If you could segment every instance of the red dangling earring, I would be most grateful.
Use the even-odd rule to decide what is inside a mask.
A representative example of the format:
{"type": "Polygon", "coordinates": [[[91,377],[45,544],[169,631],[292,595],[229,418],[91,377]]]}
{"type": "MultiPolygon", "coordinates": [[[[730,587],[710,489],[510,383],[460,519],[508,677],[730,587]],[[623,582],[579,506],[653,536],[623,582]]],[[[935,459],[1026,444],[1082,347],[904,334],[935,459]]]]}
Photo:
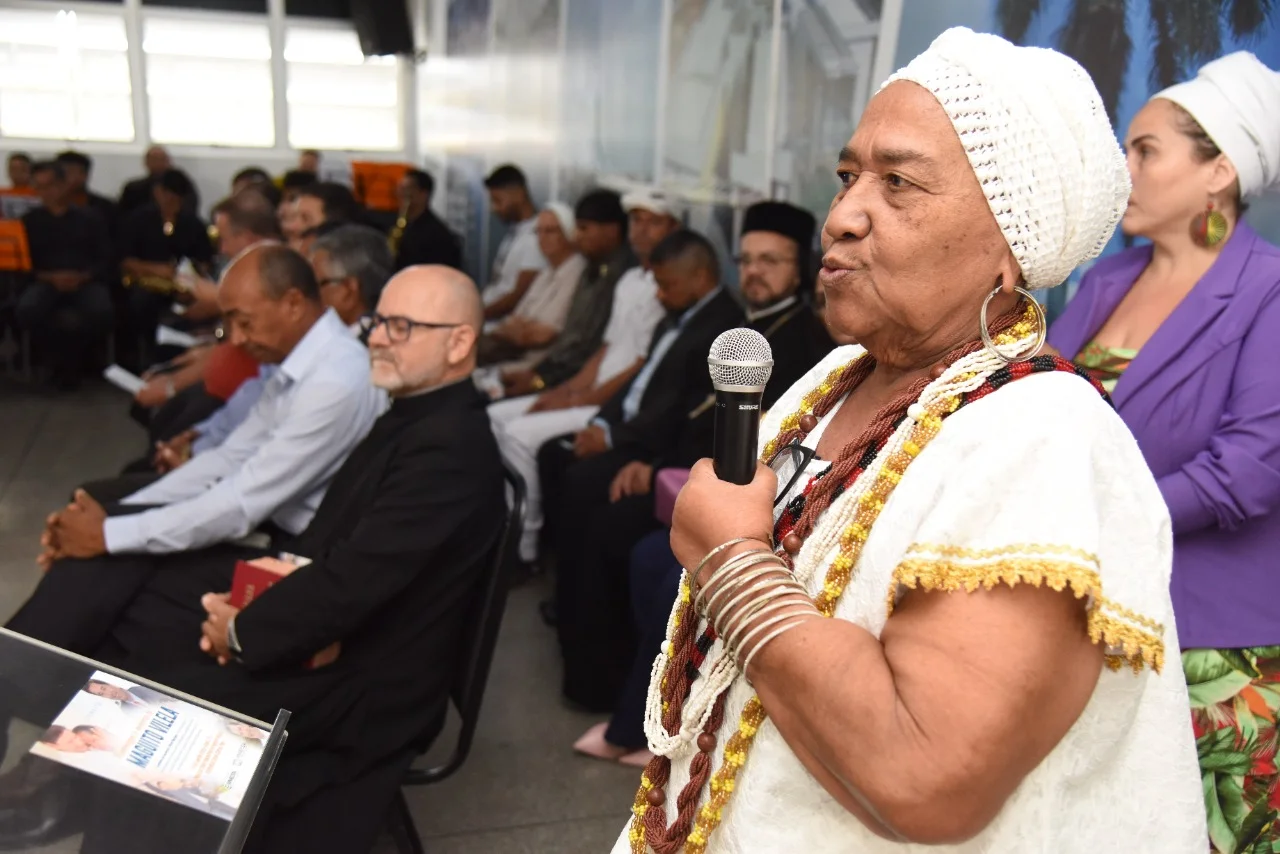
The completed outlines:
{"type": "Polygon", "coordinates": [[[1215,209],[1212,201],[1209,201],[1206,210],[1194,216],[1191,225],[1192,240],[1204,248],[1214,248],[1224,240],[1228,231],[1228,223],[1224,215],[1215,209]]]}

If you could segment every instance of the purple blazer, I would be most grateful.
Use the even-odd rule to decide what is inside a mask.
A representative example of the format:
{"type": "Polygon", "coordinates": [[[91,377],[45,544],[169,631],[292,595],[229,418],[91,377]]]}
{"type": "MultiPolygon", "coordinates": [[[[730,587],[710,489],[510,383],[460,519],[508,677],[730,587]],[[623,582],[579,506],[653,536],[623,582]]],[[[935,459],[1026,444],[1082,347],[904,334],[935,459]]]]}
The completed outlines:
{"type": "MultiPolygon", "coordinates": [[[[1280,426],[1280,249],[1264,241],[1246,223],[1240,223],[1213,265],[1144,346],[1117,383],[1113,397],[1120,415],[1134,434],[1168,504],[1174,530],[1174,562],[1171,586],[1180,646],[1228,648],[1280,644],[1280,426]]],[[[1099,262],[1085,275],[1079,291],[1050,331],[1049,342],[1065,356],[1073,359],[1101,328],[1150,260],[1151,248],[1147,246],[1130,249],[1099,262]]]]}

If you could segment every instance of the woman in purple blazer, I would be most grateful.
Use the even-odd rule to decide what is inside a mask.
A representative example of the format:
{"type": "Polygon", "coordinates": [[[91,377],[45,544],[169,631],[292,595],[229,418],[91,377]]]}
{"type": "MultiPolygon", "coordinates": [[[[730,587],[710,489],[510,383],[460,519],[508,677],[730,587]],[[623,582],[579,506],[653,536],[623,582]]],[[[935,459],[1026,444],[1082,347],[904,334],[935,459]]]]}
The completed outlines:
{"type": "Polygon", "coordinates": [[[1202,768],[1215,785],[1205,787],[1211,842],[1217,851],[1251,850],[1257,838],[1280,840],[1277,812],[1277,711],[1280,707],[1280,358],[1280,249],[1264,241],[1240,218],[1246,197],[1276,183],[1280,165],[1280,76],[1243,51],[1206,64],[1196,79],[1159,93],[1134,118],[1125,143],[1134,190],[1121,226],[1126,234],[1151,241],[1098,262],[1085,276],[1077,295],[1051,330],[1049,344],[1103,381],[1139,444],[1169,506],[1175,543],[1172,594],[1202,768]]]}

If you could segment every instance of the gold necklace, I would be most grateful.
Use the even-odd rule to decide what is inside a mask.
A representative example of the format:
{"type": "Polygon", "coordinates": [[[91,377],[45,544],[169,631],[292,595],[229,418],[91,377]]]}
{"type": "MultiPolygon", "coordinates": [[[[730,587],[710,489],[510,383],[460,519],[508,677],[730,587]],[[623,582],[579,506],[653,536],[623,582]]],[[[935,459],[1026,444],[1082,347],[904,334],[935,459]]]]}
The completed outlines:
{"type": "MultiPolygon", "coordinates": [[[[822,589],[813,602],[823,617],[832,617],[850,581],[862,551],[885,504],[912,461],[939,432],[945,417],[959,408],[963,394],[955,390],[930,402],[914,421],[911,429],[898,449],[889,452],[892,436],[883,450],[888,453],[870,487],[859,497],[854,515],[838,536],[839,551],[828,567],[822,589]]],[[[724,745],[721,766],[710,781],[710,800],[700,808],[683,850],[689,854],[704,854],[710,836],[719,825],[735,787],[738,773],[745,764],[755,737],[767,716],[758,694],[753,694],[743,708],[737,729],[724,745]]],[[[858,363],[856,359],[833,370],[814,388],[803,396],[799,409],[781,419],[779,433],[765,445],[765,459],[776,449],[782,436],[799,425],[837,385],[843,373],[858,363]]],[[[645,854],[647,843],[644,815],[651,806],[650,793],[655,787],[647,775],[643,775],[633,805],[633,817],[628,834],[632,854],[645,854]]],[[[1023,339],[1034,325],[1035,319],[1029,307],[1017,324],[995,338],[1000,345],[1023,339]]],[[[687,573],[681,580],[680,601],[687,602],[691,593],[687,573]]]]}

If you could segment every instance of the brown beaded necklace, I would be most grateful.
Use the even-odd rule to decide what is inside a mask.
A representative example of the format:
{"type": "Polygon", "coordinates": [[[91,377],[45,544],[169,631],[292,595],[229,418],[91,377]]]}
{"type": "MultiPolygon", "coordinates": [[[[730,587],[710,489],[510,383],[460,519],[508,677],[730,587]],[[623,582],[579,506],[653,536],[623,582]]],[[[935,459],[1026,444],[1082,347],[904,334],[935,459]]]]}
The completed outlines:
{"type": "MultiPolygon", "coordinates": [[[[671,759],[656,754],[643,771],[649,786],[643,797],[648,807],[642,814],[643,840],[634,839],[633,850],[642,850],[645,843],[657,854],[676,854],[685,848],[695,821],[699,797],[711,773],[711,753],[716,749],[729,689],[720,694],[697,742],[698,751],[690,761],[690,779],[677,796],[677,814],[669,826],[666,822],[666,786],[670,779],[671,759]]],[[[782,550],[789,564],[837,494],[869,467],[876,451],[883,447],[915,401],[935,377],[925,375],[879,409],[860,435],[843,448],[824,476],[812,484],[794,526],[781,539],[782,550]]],[[[679,731],[684,705],[694,680],[699,676],[697,668],[716,637],[710,625],[701,637],[697,636],[698,616],[691,601],[685,601],[671,640],[671,658],[662,676],[663,726],[669,734],[679,731]]],[[[876,363],[868,353],[845,365],[828,389],[793,429],[783,429],[766,447],[766,454],[812,432],[826,415],[873,372],[876,363]]],[[[994,320],[989,329],[993,336],[1007,331],[1023,318],[1022,302],[1013,310],[994,320]]],[[[983,348],[978,340],[950,352],[941,363],[943,369],[983,348]]]]}

